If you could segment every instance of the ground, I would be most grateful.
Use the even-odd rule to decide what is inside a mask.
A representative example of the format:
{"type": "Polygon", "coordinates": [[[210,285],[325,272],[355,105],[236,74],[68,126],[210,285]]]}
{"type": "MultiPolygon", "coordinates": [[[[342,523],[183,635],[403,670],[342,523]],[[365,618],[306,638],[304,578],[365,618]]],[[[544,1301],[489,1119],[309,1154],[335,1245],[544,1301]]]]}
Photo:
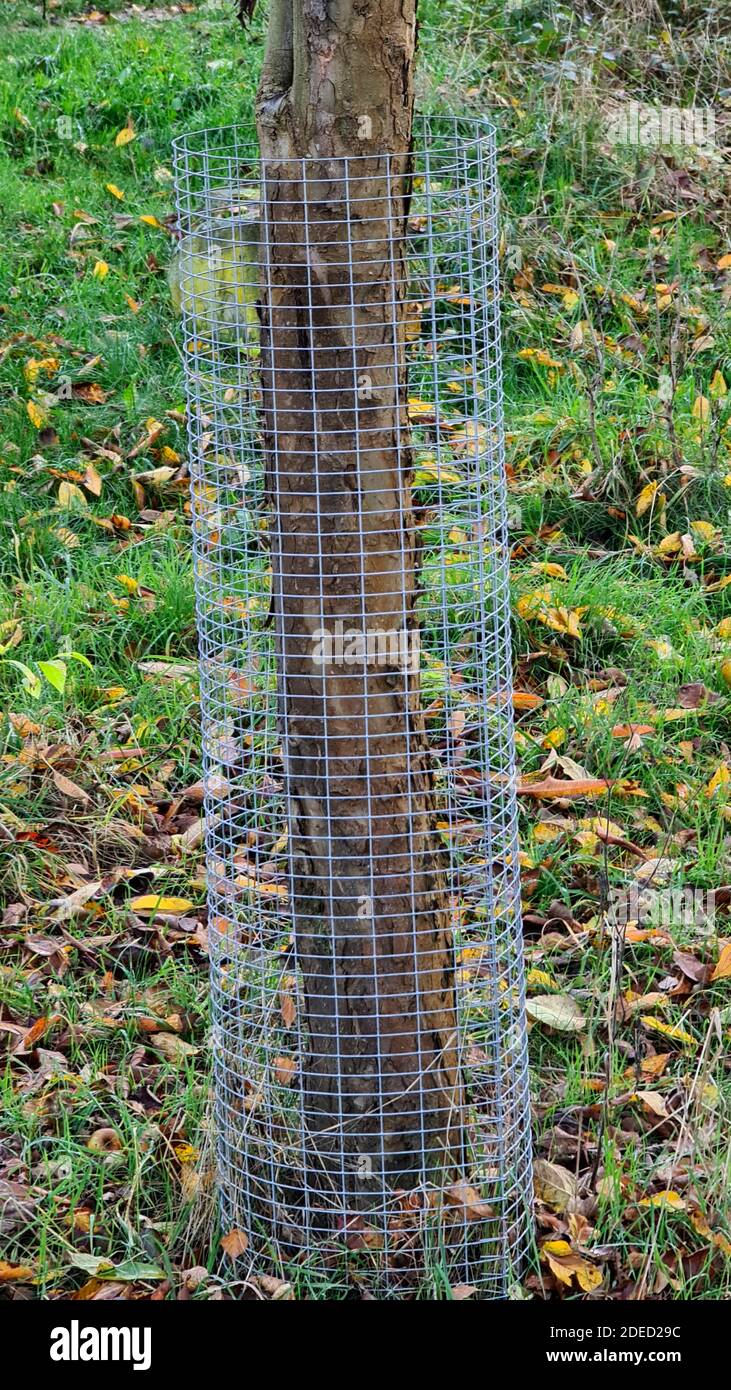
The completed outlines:
{"type": "MultiPolygon", "coordinates": [[[[536,1237],[518,1297],[729,1297],[731,1222],[727,1180],[731,991],[729,703],[731,699],[731,376],[728,129],[731,124],[728,29],[719,3],[676,0],[568,3],[426,0],[421,9],[421,108],[489,112],[498,123],[503,197],[502,266],[523,876],[537,1166],[536,1237]],[[617,121],[630,101],[701,110],[694,145],[616,143],[617,121]],[[665,894],[637,898],[644,881],[665,894]]],[[[0,1031],[7,1054],[0,1077],[0,1282],[6,1297],[306,1297],[314,1292],[289,1269],[244,1286],[231,1235],[216,1228],[208,1134],[207,979],[194,626],[181,351],[164,272],[174,243],[170,139],[187,129],[250,119],[263,19],[243,34],[224,3],[86,7],[74,0],[5,3],[7,45],[0,66],[0,526],[1,814],[0,1031]]]]}

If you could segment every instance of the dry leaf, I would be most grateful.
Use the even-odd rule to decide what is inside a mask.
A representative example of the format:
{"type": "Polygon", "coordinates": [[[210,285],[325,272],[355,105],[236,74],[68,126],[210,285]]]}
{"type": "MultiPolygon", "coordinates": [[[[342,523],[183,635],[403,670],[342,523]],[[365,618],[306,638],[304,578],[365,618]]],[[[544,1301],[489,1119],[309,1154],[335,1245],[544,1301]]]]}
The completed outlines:
{"type": "Polygon", "coordinates": [[[566,780],[550,777],[544,780],[533,782],[523,782],[518,784],[517,791],[519,795],[531,796],[543,799],[552,799],[584,797],[590,797],[606,793],[612,784],[605,779],[584,779],[566,780]]]}
{"type": "Polygon", "coordinates": [[[150,1041],[163,1055],[168,1060],[174,1062],[182,1062],[187,1058],[198,1054],[199,1049],[193,1045],[188,1043],[176,1035],[169,1033],[158,1033],[151,1035],[150,1041]]]}
{"type": "Polygon", "coordinates": [[[544,995],[529,998],[526,1002],[526,1011],[529,1017],[535,1021],[558,1031],[579,1032],[585,1027],[586,1020],[575,1001],[568,995],[544,995]]]}
{"type": "Polygon", "coordinates": [[[226,1254],[233,1260],[245,1254],[249,1244],[248,1236],[240,1229],[234,1228],[220,1239],[220,1243],[226,1254]]]}
{"type": "Polygon", "coordinates": [[[27,1282],[34,1278],[35,1272],[32,1267],[24,1265],[15,1265],[0,1259],[0,1284],[12,1282],[27,1282]]]}
{"type": "Polygon", "coordinates": [[[536,1195],[545,1204],[557,1212],[565,1212],[578,1196],[578,1184],[575,1175],[566,1168],[542,1159],[537,1159],[534,1163],[534,1176],[536,1195]]]}
{"type": "Polygon", "coordinates": [[[69,778],[53,768],[52,775],[54,783],[59,792],[71,802],[79,802],[83,804],[91,804],[91,798],[88,793],[69,778]]]}
{"type": "Polygon", "coordinates": [[[283,1086],[287,1086],[291,1084],[297,1069],[297,1064],[293,1058],[285,1056],[279,1056],[274,1059],[273,1064],[274,1074],[277,1082],[283,1086]]]}
{"type": "Polygon", "coordinates": [[[555,1278],[562,1284],[570,1286],[574,1278],[585,1293],[593,1292],[601,1285],[603,1278],[601,1271],[597,1266],[593,1265],[572,1249],[566,1240],[552,1240],[544,1243],[540,1254],[546,1259],[555,1278]]]}
{"type": "Polygon", "coordinates": [[[718,961],[710,977],[712,982],[731,977],[731,942],[725,944],[720,953],[718,961]]]}

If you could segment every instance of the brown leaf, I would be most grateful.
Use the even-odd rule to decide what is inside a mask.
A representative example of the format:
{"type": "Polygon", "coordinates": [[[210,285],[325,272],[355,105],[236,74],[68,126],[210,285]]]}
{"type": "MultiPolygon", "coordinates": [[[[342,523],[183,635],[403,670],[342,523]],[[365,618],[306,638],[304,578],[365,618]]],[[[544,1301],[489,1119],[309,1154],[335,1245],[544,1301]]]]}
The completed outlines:
{"type": "Polygon", "coordinates": [[[536,1194],[540,1200],[557,1212],[564,1212],[578,1198],[578,1183],[575,1175],[566,1168],[542,1159],[536,1159],[534,1165],[534,1177],[536,1194]]]}
{"type": "Polygon", "coordinates": [[[482,1199],[477,1189],[465,1181],[461,1180],[445,1188],[444,1197],[447,1204],[452,1207],[461,1209],[465,1220],[472,1221],[483,1220],[493,1217],[495,1213],[494,1208],[488,1203],[482,1199]]]}
{"type": "Polygon", "coordinates": [[[167,1033],[152,1034],[150,1041],[163,1055],[167,1060],[178,1063],[183,1062],[186,1058],[197,1054],[199,1049],[173,1034],[167,1033]]]}
{"type": "Polygon", "coordinates": [[[0,1284],[10,1282],[27,1282],[34,1277],[34,1271],[32,1267],[23,1265],[15,1265],[0,1259],[0,1284]]]}
{"type": "Polygon", "coordinates": [[[281,995],[281,1005],[280,1003],[282,1021],[286,1027],[291,1027],[295,1022],[297,1015],[296,1005],[292,996],[289,992],[281,995]]]}
{"type": "Polygon", "coordinates": [[[116,1130],[109,1127],[97,1129],[87,1141],[87,1148],[94,1152],[108,1153],[121,1151],[123,1146],[119,1135],[116,1130]]]}
{"type": "Polygon", "coordinates": [[[685,709],[696,709],[707,703],[716,703],[721,697],[707,688],[701,681],[686,684],[681,687],[678,693],[678,705],[685,709]]]}
{"type": "Polygon", "coordinates": [[[283,1086],[287,1086],[291,1084],[297,1069],[297,1064],[293,1058],[285,1056],[275,1057],[273,1064],[274,1074],[277,1082],[283,1086]]]}
{"type": "Polygon", "coordinates": [[[233,1260],[245,1254],[249,1244],[248,1236],[240,1229],[234,1228],[220,1239],[220,1243],[226,1254],[233,1260]]]}
{"type": "Polygon", "coordinates": [[[606,793],[613,783],[605,779],[586,779],[566,780],[549,777],[541,781],[518,783],[517,794],[544,799],[591,797],[606,793]]]}
{"type": "Polygon", "coordinates": [[[86,804],[90,804],[91,799],[88,793],[81,787],[63,774],[53,768],[52,775],[54,783],[58,791],[71,802],[86,804]]]}

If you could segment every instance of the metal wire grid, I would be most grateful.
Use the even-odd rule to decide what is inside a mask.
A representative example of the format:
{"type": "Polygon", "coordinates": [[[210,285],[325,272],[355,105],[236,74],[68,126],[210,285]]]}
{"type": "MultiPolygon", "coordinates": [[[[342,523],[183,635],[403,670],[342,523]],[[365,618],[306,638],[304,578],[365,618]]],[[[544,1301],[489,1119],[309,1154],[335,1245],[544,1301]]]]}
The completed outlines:
{"type": "MultiPolygon", "coordinates": [[[[205,771],[217,1144],[224,1226],[244,1229],[253,1259],[299,1262],[313,1272],[365,1271],[381,1297],[435,1289],[439,1276],[476,1285],[482,1298],[504,1296],[519,1267],[527,1237],[530,1188],[530,1131],[519,904],[497,265],[497,183],[494,132],[485,123],[441,118],[418,122],[407,223],[389,224],[389,259],[383,262],[371,197],[376,166],[388,210],[402,172],[391,159],[297,162],[301,204],[290,209],[292,264],[300,267],[311,390],[311,424],[299,443],[278,438],[277,402],[263,399],[287,380],[265,375],[276,353],[275,293],[281,268],[272,266],[269,181],[273,172],[239,128],[204,130],[175,142],[175,175],[182,237],[178,257],[189,417],[205,771]],[[331,986],[339,942],[355,910],[336,901],[350,870],[352,787],[329,752],[328,692],[352,689],[355,675],[363,692],[353,704],[353,748],[365,756],[372,897],[377,903],[399,833],[413,844],[424,803],[418,768],[430,764],[430,816],[441,847],[438,874],[444,878],[455,986],[459,1074],[452,1125],[459,1133],[459,1160],[433,1172],[428,1079],[412,1064],[402,1093],[379,1094],[380,1152],[371,1099],[360,1161],[358,1091],[344,1018],[321,1024],[338,1062],[336,1110],[315,1118],[307,1077],[319,1045],[320,1010],[300,959],[314,929],[331,986]],[[314,545],[301,561],[320,640],[327,643],[317,720],[329,842],[309,845],[330,887],[310,908],[302,892],[293,766],[302,766],[288,691],[308,665],[286,622],[287,607],[302,605],[302,589],[292,579],[292,552],[303,543],[285,517],[287,469],[296,471],[314,545]],[[417,636],[407,613],[409,555],[394,558],[394,508],[404,502],[384,485],[381,510],[363,527],[363,495],[372,505],[383,441],[376,430],[384,408],[392,410],[400,472],[411,492],[418,534],[417,636]],[[323,187],[358,236],[346,236],[336,275],[345,292],[337,323],[350,332],[339,350],[317,298],[322,271],[323,187]],[[360,487],[358,572],[334,608],[326,597],[331,555],[352,524],[340,484],[353,471],[360,487]],[[343,396],[356,404],[356,429],[344,428],[319,367],[326,348],[342,351],[343,396]],[[389,676],[403,728],[370,767],[369,746],[387,725],[379,666],[384,635],[389,676]],[[394,1105],[403,1107],[401,1143],[419,1176],[393,1184],[383,1156],[394,1105]],[[364,283],[381,286],[372,335],[354,305],[364,283]],[[394,579],[379,610],[368,588],[380,564],[394,579]],[[406,795],[404,824],[394,827],[390,777],[406,795]],[[399,653],[393,653],[394,614],[403,605],[399,653]],[[396,269],[403,256],[407,266],[405,306],[396,269]],[[373,264],[362,218],[373,218],[373,264]],[[374,380],[381,414],[369,418],[374,380]],[[404,350],[409,406],[403,409],[404,350]]],[[[423,876],[401,916],[414,953],[413,988],[399,996],[405,1030],[422,1051],[425,975],[416,964],[423,876]]],[[[365,1066],[383,1076],[382,970],[363,967],[355,983],[371,994],[365,1066]]],[[[378,955],[378,916],[366,915],[362,961],[378,955]]]]}

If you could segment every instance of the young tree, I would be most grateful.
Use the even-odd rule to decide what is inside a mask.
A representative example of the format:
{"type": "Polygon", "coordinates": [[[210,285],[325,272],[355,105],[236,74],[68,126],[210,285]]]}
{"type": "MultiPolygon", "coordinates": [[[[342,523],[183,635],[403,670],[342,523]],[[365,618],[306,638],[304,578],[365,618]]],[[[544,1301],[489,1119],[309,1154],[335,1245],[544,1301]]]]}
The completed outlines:
{"type": "Polygon", "coordinates": [[[310,1054],[302,1062],[309,1140],[325,1173],[345,1172],[350,1199],[360,1207],[383,1185],[404,1188],[451,1165],[459,1149],[461,1116],[452,941],[430,763],[421,710],[418,669],[418,537],[412,500],[404,351],[405,245],[410,195],[416,0],[273,0],[257,107],[258,134],[265,167],[261,353],[269,496],[272,504],[273,609],[277,638],[279,690],[295,884],[293,905],[296,951],[304,982],[304,1021],[310,1054]],[[327,646],[329,635],[355,628],[402,653],[385,663],[362,653],[349,665],[327,646]]]}

